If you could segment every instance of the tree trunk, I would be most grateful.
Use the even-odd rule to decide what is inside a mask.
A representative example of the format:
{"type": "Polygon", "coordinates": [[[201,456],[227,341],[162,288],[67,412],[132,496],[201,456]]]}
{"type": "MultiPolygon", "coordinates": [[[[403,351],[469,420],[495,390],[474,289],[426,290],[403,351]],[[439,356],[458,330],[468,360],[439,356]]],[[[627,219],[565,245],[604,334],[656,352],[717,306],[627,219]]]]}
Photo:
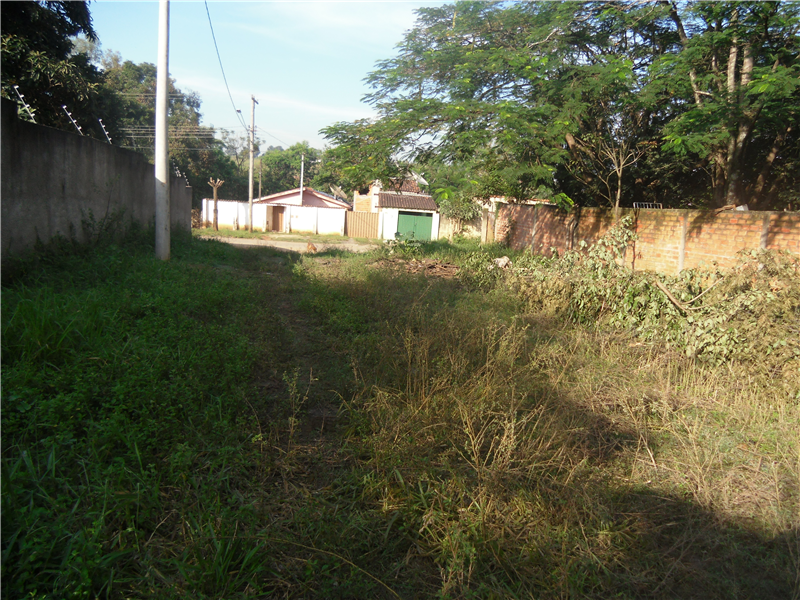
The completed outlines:
{"type": "Polygon", "coordinates": [[[217,178],[216,183],[212,177],[207,184],[212,187],[213,191],[213,203],[214,207],[213,212],[213,223],[212,223],[214,231],[218,231],[218,188],[225,182],[217,178]]]}
{"type": "Polygon", "coordinates": [[[754,186],[752,195],[754,207],[758,206],[763,202],[765,195],[764,193],[766,181],[771,171],[774,161],[778,154],[782,145],[792,129],[791,125],[778,134],[769,153],[766,158],[765,162],[754,186]]]}
{"type": "Polygon", "coordinates": [[[218,232],[218,196],[217,189],[216,185],[213,189],[213,200],[214,204],[213,217],[213,229],[218,232]]]}

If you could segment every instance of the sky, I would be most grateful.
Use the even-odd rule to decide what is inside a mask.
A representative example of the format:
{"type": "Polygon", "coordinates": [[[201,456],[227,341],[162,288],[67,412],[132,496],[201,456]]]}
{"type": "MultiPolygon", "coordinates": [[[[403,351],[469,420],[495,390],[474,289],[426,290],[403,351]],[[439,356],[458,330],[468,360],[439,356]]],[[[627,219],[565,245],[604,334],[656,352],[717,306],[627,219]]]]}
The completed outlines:
{"type": "MultiPolygon", "coordinates": [[[[318,130],[339,121],[348,121],[375,116],[372,107],[360,101],[369,90],[363,80],[379,61],[394,57],[405,32],[415,26],[415,8],[439,5],[443,2],[407,1],[338,2],[330,1],[302,2],[207,2],[189,0],[170,2],[170,44],[169,71],[180,90],[197,92],[202,101],[203,124],[246,135],[232,105],[242,111],[245,122],[250,125],[251,95],[258,101],[255,114],[256,134],[262,141],[262,149],[272,145],[285,147],[306,140],[313,147],[321,149],[327,144],[318,130]],[[233,102],[226,89],[209,26],[209,13],[233,102]]],[[[99,0],[90,3],[94,27],[103,51],[112,50],[120,53],[124,61],[157,63],[158,2],[99,0]]]]}

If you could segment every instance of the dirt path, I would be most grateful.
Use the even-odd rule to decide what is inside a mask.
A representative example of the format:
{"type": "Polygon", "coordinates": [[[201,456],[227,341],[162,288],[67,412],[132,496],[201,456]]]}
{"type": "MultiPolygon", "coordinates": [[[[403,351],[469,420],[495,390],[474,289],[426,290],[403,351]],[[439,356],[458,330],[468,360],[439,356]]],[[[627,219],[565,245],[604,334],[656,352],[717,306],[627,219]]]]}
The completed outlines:
{"type": "MultiPolygon", "coordinates": [[[[252,238],[242,238],[215,236],[199,236],[203,239],[211,239],[237,246],[266,246],[281,250],[300,253],[307,253],[308,242],[298,241],[267,240],[252,238]]],[[[337,250],[352,252],[366,252],[378,248],[377,244],[365,244],[352,241],[328,244],[321,242],[312,241],[318,252],[337,250]]]]}

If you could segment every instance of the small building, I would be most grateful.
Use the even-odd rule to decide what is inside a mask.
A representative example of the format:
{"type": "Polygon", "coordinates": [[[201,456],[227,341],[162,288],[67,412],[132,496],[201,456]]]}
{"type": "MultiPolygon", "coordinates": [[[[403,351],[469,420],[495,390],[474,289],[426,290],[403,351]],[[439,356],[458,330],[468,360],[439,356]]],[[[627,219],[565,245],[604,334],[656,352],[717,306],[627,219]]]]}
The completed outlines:
{"type": "Polygon", "coordinates": [[[354,193],[354,207],[356,211],[379,213],[378,237],[385,239],[395,239],[399,236],[421,240],[434,240],[438,239],[440,217],[437,206],[432,196],[423,193],[414,180],[406,179],[392,182],[392,189],[384,190],[381,181],[374,181],[370,186],[369,192],[363,195],[354,193]]]}
{"type": "Polygon", "coordinates": [[[314,233],[315,234],[332,234],[345,235],[345,213],[352,209],[350,204],[331,195],[305,186],[302,191],[297,188],[254,199],[254,209],[257,205],[263,212],[263,223],[259,222],[254,211],[254,221],[259,228],[263,225],[265,231],[314,233]]]}

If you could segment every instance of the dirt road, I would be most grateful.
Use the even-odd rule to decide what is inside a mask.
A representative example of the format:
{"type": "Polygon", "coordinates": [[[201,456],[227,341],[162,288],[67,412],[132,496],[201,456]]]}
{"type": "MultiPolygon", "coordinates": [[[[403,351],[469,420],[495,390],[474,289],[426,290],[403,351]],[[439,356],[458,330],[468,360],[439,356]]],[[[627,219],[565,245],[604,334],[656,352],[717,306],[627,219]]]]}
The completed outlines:
{"type": "MultiPolygon", "coordinates": [[[[214,239],[221,242],[239,246],[267,246],[282,250],[300,253],[307,253],[308,242],[298,241],[268,240],[249,238],[241,238],[214,236],[198,236],[202,239],[214,239]]],[[[353,241],[327,244],[320,242],[312,242],[317,249],[317,252],[322,252],[330,250],[338,250],[352,252],[366,252],[378,248],[378,245],[361,243],[353,241]]]]}

